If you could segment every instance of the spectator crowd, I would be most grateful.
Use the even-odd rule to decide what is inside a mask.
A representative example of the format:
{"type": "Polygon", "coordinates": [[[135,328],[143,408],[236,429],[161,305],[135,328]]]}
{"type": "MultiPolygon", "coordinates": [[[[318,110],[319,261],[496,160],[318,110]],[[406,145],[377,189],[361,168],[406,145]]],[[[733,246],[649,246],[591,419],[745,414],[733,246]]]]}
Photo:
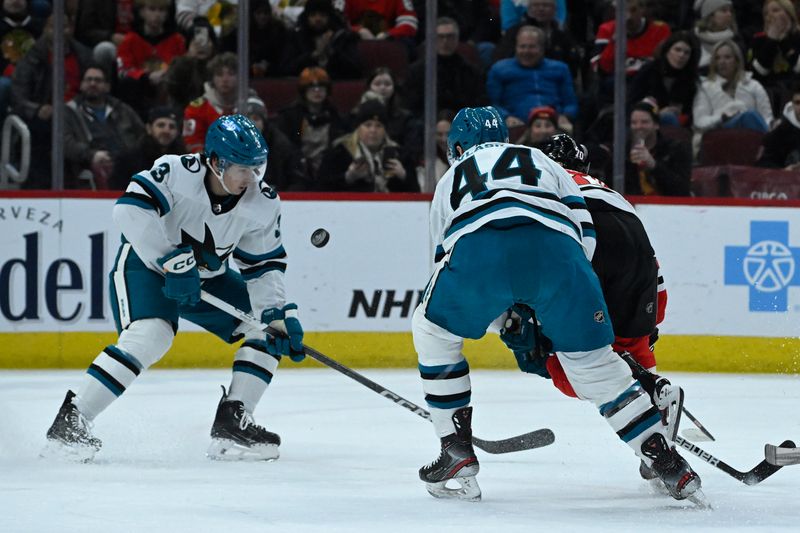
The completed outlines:
{"type": "MultiPolygon", "coordinates": [[[[65,0],[64,50],[64,152],[66,187],[124,189],[131,176],[164,153],[202,152],[207,127],[221,114],[242,113],[254,120],[271,147],[267,181],[284,191],[419,191],[423,185],[424,27],[435,24],[437,67],[436,174],[447,169],[446,135],[454,113],[464,106],[495,105],[509,128],[512,142],[536,146],[558,132],[569,133],[588,148],[592,176],[611,180],[614,115],[624,111],[629,126],[625,171],[626,194],[692,195],[692,172],[700,165],[728,164],[717,144],[741,141],[737,163],[800,173],[800,25],[794,0],[626,0],[624,65],[615,65],[615,6],[613,0],[439,0],[437,21],[426,21],[423,0],[249,0],[249,96],[245,109],[238,109],[237,2],[208,0],[65,0]],[[614,109],[614,72],[619,68],[625,71],[627,102],[625,110],[614,109]]],[[[10,113],[19,116],[29,128],[33,156],[25,188],[49,188],[52,121],[53,19],[49,0],[0,0],[0,124],[10,113]]]]}

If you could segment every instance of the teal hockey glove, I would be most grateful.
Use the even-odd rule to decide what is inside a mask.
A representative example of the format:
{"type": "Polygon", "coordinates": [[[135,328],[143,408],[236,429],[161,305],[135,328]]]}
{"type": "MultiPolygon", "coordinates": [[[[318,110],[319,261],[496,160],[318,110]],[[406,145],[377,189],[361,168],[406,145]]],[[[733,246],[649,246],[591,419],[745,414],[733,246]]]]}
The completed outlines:
{"type": "Polygon", "coordinates": [[[196,305],[200,300],[201,289],[200,278],[192,248],[186,244],[177,248],[172,252],[157,260],[165,275],[165,284],[162,290],[166,297],[177,301],[179,305],[196,305]]]}
{"type": "Polygon", "coordinates": [[[515,352],[520,351],[530,351],[534,350],[536,343],[536,329],[534,326],[534,316],[532,311],[529,307],[515,304],[509,311],[509,315],[506,321],[506,326],[500,331],[500,338],[509,349],[515,352]]]}
{"type": "Polygon", "coordinates": [[[271,308],[262,312],[261,321],[285,334],[285,336],[272,336],[268,334],[266,340],[267,350],[270,354],[282,356],[287,355],[295,362],[301,362],[305,357],[303,346],[303,339],[304,333],[298,317],[297,304],[289,303],[280,308],[271,308]]]}
{"type": "Polygon", "coordinates": [[[538,375],[547,379],[552,379],[546,367],[546,361],[549,355],[547,354],[538,353],[535,351],[514,351],[515,358],[520,369],[524,372],[538,375]]]}

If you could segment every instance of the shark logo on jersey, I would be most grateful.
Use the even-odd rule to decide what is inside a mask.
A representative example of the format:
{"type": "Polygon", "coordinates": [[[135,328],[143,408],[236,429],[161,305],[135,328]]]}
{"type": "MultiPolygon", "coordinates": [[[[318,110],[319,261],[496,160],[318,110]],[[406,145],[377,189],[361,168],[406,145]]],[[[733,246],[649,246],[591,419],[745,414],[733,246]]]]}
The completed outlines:
{"type": "Polygon", "coordinates": [[[233,250],[233,244],[222,247],[217,247],[212,233],[209,227],[205,224],[205,233],[202,241],[197,240],[184,230],[181,230],[181,242],[192,247],[193,253],[196,259],[198,268],[210,271],[215,271],[219,270],[233,250]]]}
{"type": "Polygon", "coordinates": [[[185,169],[190,172],[195,173],[199,172],[201,170],[201,166],[200,161],[198,157],[193,155],[185,155],[181,157],[181,162],[185,169]]]}

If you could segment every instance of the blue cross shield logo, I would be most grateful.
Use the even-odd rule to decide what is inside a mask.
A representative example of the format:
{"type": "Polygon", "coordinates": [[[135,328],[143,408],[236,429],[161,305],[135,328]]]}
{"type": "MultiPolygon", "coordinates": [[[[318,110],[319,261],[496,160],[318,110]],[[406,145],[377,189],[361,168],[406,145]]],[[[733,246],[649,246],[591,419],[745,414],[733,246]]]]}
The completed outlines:
{"type": "Polygon", "coordinates": [[[800,248],[789,246],[788,240],[789,232],[789,223],[784,221],[751,221],[750,234],[750,244],[745,246],[725,246],[725,262],[724,285],[749,285],[749,310],[759,312],[785,312],[788,308],[788,286],[800,286],[800,270],[796,267],[800,258],[800,248]]]}

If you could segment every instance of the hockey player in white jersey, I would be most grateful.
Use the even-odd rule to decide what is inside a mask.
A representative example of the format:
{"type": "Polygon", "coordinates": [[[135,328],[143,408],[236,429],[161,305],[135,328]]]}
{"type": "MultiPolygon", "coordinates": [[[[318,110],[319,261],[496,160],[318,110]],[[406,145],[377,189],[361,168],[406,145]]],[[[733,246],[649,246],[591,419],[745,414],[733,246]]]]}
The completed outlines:
{"type": "Polygon", "coordinates": [[[654,469],[676,499],[687,498],[700,488],[700,478],[667,442],[659,413],[638,381],[632,378],[629,367],[611,350],[614,335],[600,286],[590,262],[594,246],[594,228],[583,198],[576,184],[563,168],[534,148],[509,144],[506,127],[495,108],[463,108],[454,119],[448,139],[451,167],[436,186],[430,214],[431,235],[437,247],[435,269],[411,322],[424,393],[441,447],[439,458],[418,471],[429,492],[435,497],[480,500],[481,492],[476,480],[479,464],[472,445],[469,366],[462,353],[463,338],[481,338],[492,322],[514,304],[524,304],[534,309],[578,397],[593,402],[617,434],[646,464],[654,469]],[[460,489],[445,486],[452,478],[460,484],[460,489]]]}
{"type": "Polygon", "coordinates": [[[130,386],[139,374],[162,358],[171,346],[181,316],[231,343],[245,339],[235,352],[230,388],[223,392],[212,427],[208,456],[215,459],[275,460],[278,456],[279,436],[256,424],[251,416],[283,356],[302,361],[303,330],[297,315],[297,306],[286,302],[283,277],[288,259],[280,237],[280,201],[276,192],[263,181],[269,150],[262,136],[250,120],[240,115],[220,116],[208,129],[204,154],[167,155],[156,160],[152,169],[137,173],[114,207],[113,218],[122,234],[122,243],[110,275],[110,300],[119,337],[117,342],[104,348],[88,369],[75,394],[70,389],[47,435],[49,447],[89,461],[101,447],[101,441],[91,433],[92,421],[130,386]],[[200,300],[201,289],[255,314],[287,334],[286,338],[274,339],[254,330],[245,330],[240,321],[200,300]],[[239,268],[238,274],[227,266],[231,257],[239,268]]]}

